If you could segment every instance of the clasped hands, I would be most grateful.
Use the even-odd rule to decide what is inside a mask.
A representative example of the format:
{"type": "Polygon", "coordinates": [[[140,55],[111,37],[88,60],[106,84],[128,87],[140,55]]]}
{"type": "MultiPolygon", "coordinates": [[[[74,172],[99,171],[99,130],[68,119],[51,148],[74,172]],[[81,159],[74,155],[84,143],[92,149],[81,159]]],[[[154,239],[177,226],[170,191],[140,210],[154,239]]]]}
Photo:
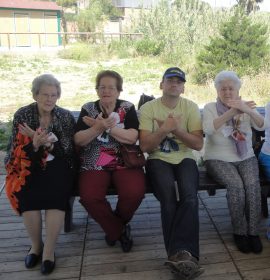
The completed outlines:
{"type": "Polygon", "coordinates": [[[159,127],[160,128],[164,130],[167,134],[170,133],[175,133],[181,126],[181,115],[176,115],[172,113],[171,112],[165,120],[162,120],[155,118],[154,119],[157,123],[159,127]]]}
{"type": "Polygon", "coordinates": [[[53,148],[53,143],[57,141],[58,140],[56,136],[52,133],[47,133],[47,130],[39,127],[36,131],[32,129],[25,123],[21,124],[19,124],[19,132],[22,134],[31,138],[33,142],[34,151],[36,151],[40,148],[39,147],[43,146],[46,147],[50,152],[53,148]]]}
{"type": "Polygon", "coordinates": [[[96,119],[92,118],[88,116],[85,116],[82,118],[84,123],[90,127],[93,127],[100,132],[107,131],[105,130],[111,129],[116,126],[116,121],[115,117],[111,116],[107,117],[109,118],[104,118],[102,117],[102,113],[100,113],[97,117],[96,119]]]}

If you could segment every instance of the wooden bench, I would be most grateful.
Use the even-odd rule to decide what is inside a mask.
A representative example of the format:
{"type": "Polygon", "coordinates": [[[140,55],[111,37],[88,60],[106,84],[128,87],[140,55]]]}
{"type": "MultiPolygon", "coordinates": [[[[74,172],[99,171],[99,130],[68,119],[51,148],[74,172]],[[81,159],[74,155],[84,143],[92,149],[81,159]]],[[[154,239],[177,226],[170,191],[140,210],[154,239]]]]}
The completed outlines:
{"type": "MultiPolygon", "coordinates": [[[[208,192],[209,196],[214,196],[217,189],[225,189],[225,186],[220,185],[207,175],[206,171],[204,166],[199,166],[199,191],[203,191],[203,190],[208,192]]],[[[270,196],[270,182],[267,182],[260,174],[261,188],[262,210],[263,217],[268,217],[268,212],[267,197],[270,196]]],[[[65,216],[65,223],[64,228],[65,232],[69,232],[72,228],[73,212],[73,204],[76,196],[78,196],[78,189],[74,189],[72,196],[69,202],[69,206],[65,216]]],[[[253,137],[254,148],[257,149],[261,146],[261,142],[264,136],[264,132],[254,130],[253,137]]],[[[113,187],[108,190],[108,195],[116,195],[115,189],[113,187]]],[[[264,107],[258,107],[257,110],[264,116],[264,107]]],[[[147,184],[147,188],[146,193],[152,193],[151,189],[150,184],[147,184]]],[[[73,114],[76,119],[78,118],[80,111],[74,111],[73,114]]]]}

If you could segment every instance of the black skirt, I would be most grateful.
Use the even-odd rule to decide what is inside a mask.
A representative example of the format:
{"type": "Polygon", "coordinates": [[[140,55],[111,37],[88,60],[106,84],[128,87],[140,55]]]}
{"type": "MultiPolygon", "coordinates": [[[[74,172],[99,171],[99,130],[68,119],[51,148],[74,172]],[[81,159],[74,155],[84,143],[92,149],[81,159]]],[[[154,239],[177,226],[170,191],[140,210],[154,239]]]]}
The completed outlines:
{"type": "Polygon", "coordinates": [[[56,209],[64,211],[66,210],[68,205],[68,201],[70,197],[72,188],[74,184],[74,171],[67,166],[66,162],[62,159],[56,159],[56,158],[51,161],[48,161],[45,170],[38,166],[34,168],[31,174],[26,181],[26,185],[22,188],[20,192],[16,193],[17,198],[19,203],[19,212],[21,213],[26,211],[41,210],[56,209]]]}

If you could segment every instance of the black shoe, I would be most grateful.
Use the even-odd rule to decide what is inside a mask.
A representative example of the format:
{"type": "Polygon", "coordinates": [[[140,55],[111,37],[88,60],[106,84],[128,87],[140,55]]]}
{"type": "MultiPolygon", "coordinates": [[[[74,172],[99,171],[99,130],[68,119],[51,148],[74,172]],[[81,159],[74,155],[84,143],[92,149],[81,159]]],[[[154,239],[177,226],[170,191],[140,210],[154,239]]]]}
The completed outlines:
{"type": "Polygon", "coordinates": [[[233,237],[234,235],[234,240],[236,245],[240,252],[241,251],[243,253],[247,253],[251,252],[250,244],[249,239],[247,236],[243,235],[234,234],[233,237]]]}
{"type": "Polygon", "coordinates": [[[258,235],[254,236],[253,235],[249,235],[248,238],[249,238],[249,242],[251,250],[253,253],[258,254],[262,252],[263,248],[263,247],[260,237],[258,235]]]}
{"type": "MultiPolygon", "coordinates": [[[[29,269],[32,268],[37,265],[37,264],[40,260],[42,255],[42,251],[39,255],[33,253],[31,254],[27,254],[27,256],[25,258],[25,267],[29,269]]],[[[28,252],[32,249],[30,248],[28,252]]]]}
{"type": "Polygon", "coordinates": [[[105,236],[105,240],[108,246],[113,247],[111,246],[115,246],[116,242],[115,240],[110,240],[106,234],[105,236]]]}
{"type": "Polygon", "coordinates": [[[41,268],[41,272],[43,275],[47,275],[51,273],[54,270],[55,266],[55,259],[54,261],[46,260],[42,262],[41,268]]]}
{"type": "Polygon", "coordinates": [[[120,241],[123,252],[129,252],[131,249],[133,245],[133,242],[130,231],[131,231],[130,227],[131,226],[127,224],[127,225],[124,226],[124,228],[123,232],[120,237],[119,240],[120,241]]]}

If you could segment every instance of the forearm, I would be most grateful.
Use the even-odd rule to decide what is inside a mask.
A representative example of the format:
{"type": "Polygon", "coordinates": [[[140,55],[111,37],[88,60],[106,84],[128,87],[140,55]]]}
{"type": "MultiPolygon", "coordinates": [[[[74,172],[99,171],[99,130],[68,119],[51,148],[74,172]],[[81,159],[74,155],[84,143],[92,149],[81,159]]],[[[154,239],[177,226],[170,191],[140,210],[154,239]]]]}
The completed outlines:
{"type": "Polygon", "coordinates": [[[135,129],[126,129],[120,128],[116,126],[110,130],[110,135],[114,138],[121,143],[130,144],[135,144],[138,138],[138,131],[135,129]]]}
{"type": "Polygon", "coordinates": [[[177,129],[177,130],[172,133],[176,136],[177,140],[178,139],[188,147],[195,150],[199,151],[202,149],[203,145],[203,136],[202,131],[197,131],[196,134],[193,134],[186,131],[182,129],[177,129]]]}
{"type": "Polygon", "coordinates": [[[229,110],[225,112],[225,113],[213,120],[213,124],[215,129],[217,130],[228,121],[234,117],[235,113],[234,114],[233,110],[229,110]]]}
{"type": "Polygon", "coordinates": [[[105,130],[99,127],[94,127],[94,126],[85,130],[78,131],[74,136],[74,141],[76,145],[81,146],[85,146],[89,144],[93,140],[100,134],[105,130]]]}
{"type": "Polygon", "coordinates": [[[140,147],[143,152],[151,153],[154,149],[156,149],[165,138],[167,136],[168,132],[160,128],[159,129],[152,133],[146,134],[145,136],[143,131],[140,132],[140,138],[139,143],[140,141],[140,147]]]}
{"type": "Polygon", "coordinates": [[[260,115],[260,114],[255,111],[251,110],[251,112],[249,114],[251,118],[256,125],[257,127],[262,128],[264,125],[264,120],[263,116],[260,115]]]}

